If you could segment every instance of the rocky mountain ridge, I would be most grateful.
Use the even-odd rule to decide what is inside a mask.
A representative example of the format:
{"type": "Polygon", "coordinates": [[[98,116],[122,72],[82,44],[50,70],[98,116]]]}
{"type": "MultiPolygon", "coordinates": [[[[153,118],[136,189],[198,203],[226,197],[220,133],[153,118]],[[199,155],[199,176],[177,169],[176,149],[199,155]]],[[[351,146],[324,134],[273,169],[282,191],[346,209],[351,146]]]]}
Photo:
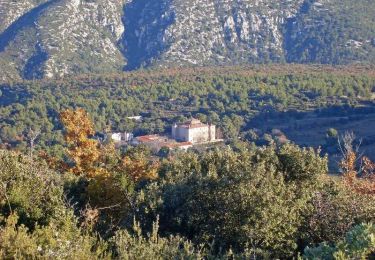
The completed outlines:
{"type": "Polygon", "coordinates": [[[62,77],[69,74],[90,73],[107,73],[149,67],[232,65],[273,62],[314,63],[341,64],[352,63],[375,63],[375,2],[370,0],[359,0],[354,3],[348,0],[16,0],[0,0],[0,79],[6,81],[13,79],[32,79],[46,77],[62,77]]]}

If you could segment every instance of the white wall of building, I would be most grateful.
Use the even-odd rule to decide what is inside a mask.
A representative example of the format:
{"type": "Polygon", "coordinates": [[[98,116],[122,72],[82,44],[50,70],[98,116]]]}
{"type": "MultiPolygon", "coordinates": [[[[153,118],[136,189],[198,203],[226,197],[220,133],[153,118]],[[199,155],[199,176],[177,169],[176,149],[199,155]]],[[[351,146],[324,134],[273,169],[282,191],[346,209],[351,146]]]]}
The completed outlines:
{"type": "Polygon", "coordinates": [[[115,142],[120,142],[122,141],[122,137],[121,133],[114,133],[111,135],[111,139],[115,142]]]}
{"type": "Polygon", "coordinates": [[[126,132],[124,133],[112,133],[111,135],[111,139],[115,142],[119,142],[123,141],[127,142],[131,141],[134,137],[135,136],[131,133],[126,132]]]}
{"type": "Polygon", "coordinates": [[[192,127],[174,125],[173,127],[172,125],[172,138],[173,138],[178,141],[190,142],[195,143],[200,143],[212,141],[216,140],[216,129],[215,125],[203,125],[200,127],[196,127],[192,126],[192,127]]]}

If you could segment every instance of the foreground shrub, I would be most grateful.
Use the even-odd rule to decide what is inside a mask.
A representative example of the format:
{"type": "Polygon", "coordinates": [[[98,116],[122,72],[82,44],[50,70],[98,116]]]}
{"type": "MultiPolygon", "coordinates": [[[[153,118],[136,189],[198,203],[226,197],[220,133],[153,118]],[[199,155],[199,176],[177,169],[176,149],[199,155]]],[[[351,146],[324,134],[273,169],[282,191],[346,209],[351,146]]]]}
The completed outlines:
{"type": "Polygon", "coordinates": [[[372,224],[360,224],[362,225],[355,226],[346,236],[344,240],[340,241],[335,245],[331,246],[329,244],[325,243],[320,244],[317,248],[306,248],[304,254],[304,259],[373,259],[375,256],[375,226],[372,224]]]}
{"type": "Polygon", "coordinates": [[[327,159],[312,149],[304,149],[288,144],[279,148],[273,147],[251,150],[243,149],[237,152],[230,149],[215,150],[201,153],[176,153],[169,159],[164,159],[161,167],[150,171],[156,173],[157,179],[137,178],[149,169],[146,157],[128,156],[125,167],[119,167],[120,159],[108,151],[101,167],[111,173],[111,178],[100,181],[71,174],[55,173],[39,161],[8,151],[0,151],[0,259],[38,259],[42,258],[77,259],[117,258],[122,259],[282,259],[295,257],[305,249],[305,257],[320,259],[359,259],[371,256],[372,250],[373,228],[369,226],[350,230],[361,223],[375,223],[375,202],[373,195],[359,193],[340,179],[327,175],[327,159]],[[75,211],[67,205],[65,197],[75,198],[75,211]],[[133,217],[140,221],[130,228],[133,217]],[[97,193],[92,193],[93,184],[97,193]],[[108,190],[110,196],[104,196],[108,190]]]}
{"type": "Polygon", "coordinates": [[[327,178],[323,188],[316,192],[311,202],[312,208],[311,214],[306,219],[306,224],[304,225],[303,232],[304,238],[307,243],[315,244],[324,241],[330,243],[334,243],[344,238],[347,232],[355,225],[368,222],[375,222],[375,201],[372,195],[359,194],[349,188],[340,180],[332,180],[331,178],[327,178]]]}
{"type": "Polygon", "coordinates": [[[90,259],[105,258],[107,254],[105,253],[106,245],[96,238],[88,235],[84,235],[81,229],[77,228],[77,223],[74,217],[70,212],[66,212],[65,216],[61,216],[61,221],[53,221],[46,226],[42,227],[38,226],[32,231],[23,225],[19,225],[17,215],[11,215],[6,221],[6,225],[0,228],[0,258],[3,259],[90,259]]]}
{"type": "Polygon", "coordinates": [[[116,256],[121,259],[134,259],[145,260],[168,259],[203,259],[203,250],[197,250],[192,243],[178,236],[172,236],[165,238],[160,237],[158,233],[158,224],[154,223],[152,231],[145,238],[142,234],[142,231],[139,223],[135,222],[133,227],[134,235],[125,230],[117,232],[115,236],[111,240],[112,244],[114,245],[116,256]]]}
{"type": "Polygon", "coordinates": [[[30,229],[34,229],[36,222],[40,225],[46,225],[54,218],[58,217],[59,214],[65,210],[65,204],[63,200],[63,191],[61,178],[54,172],[48,169],[48,167],[39,162],[35,162],[30,158],[11,152],[0,150],[0,216],[6,217],[16,212],[19,217],[18,223],[26,225],[30,229]]]}
{"type": "Polygon", "coordinates": [[[320,186],[319,179],[327,173],[327,161],[312,150],[304,150],[291,145],[279,149],[269,148],[252,152],[248,151],[237,153],[230,150],[208,152],[201,157],[193,154],[182,155],[165,165],[161,173],[161,178],[157,183],[150,185],[140,197],[144,214],[140,216],[145,222],[153,216],[160,215],[161,233],[166,234],[181,234],[197,243],[214,243],[216,250],[227,250],[231,248],[236,252],[242,252],[247,248],[264,257],[287,257],[293,255],[296,251],[300,228],[311,209],[308,203],[314,195],[315,189],[320,186]]]}
{"type": "Polygon", "coordinates": [[[104,256],[105,245],[96,238],[87,234],[79,228],[79,224],[71,209],[64,200],[63,182],[58,174],[50,170],[41,162],[12,152],[0,150],[0,255],[0,259],[33,259],[37,258],[60,259],[90,259],[104,256]]]}

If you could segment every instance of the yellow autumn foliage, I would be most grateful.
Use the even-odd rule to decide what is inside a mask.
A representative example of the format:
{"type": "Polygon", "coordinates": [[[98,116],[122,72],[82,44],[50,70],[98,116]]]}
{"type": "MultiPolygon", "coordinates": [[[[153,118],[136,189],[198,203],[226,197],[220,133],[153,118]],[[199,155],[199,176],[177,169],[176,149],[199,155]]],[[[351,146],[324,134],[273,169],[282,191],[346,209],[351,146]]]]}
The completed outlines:
{"type": "Polygon", "coordinates": [[[69,156],[74,163],[74,167],[70,167],[69,171],[77,175],[84,175],[89,178],[93,178],[98,175],[102,176],[107,174],[106,171],[99,167],[101,153],[99,147],[98,141],[90,138],[95,133],[94,131],[93,124],[89,118],[85,110],[81,108],[74,110],[65,110],[60,113],[61,120],[65,127],[65,139],[68,146],[68,150],[67,152],[69,156]]]}

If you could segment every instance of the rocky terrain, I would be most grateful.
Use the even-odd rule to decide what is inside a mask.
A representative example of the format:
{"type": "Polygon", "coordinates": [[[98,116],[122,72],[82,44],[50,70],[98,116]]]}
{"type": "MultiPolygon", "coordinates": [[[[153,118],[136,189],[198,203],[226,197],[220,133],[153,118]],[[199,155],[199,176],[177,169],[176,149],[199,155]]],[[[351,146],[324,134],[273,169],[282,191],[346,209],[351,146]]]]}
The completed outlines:
{"type": "Polygon", "coordinates": [[[0,0],[0,80],[62,77],[69,74],[90,73],[107,73],[144,67],[204,66],[278,62],[340,64],[355,63],[375,63],[375,2],[371,0],[359,0],[355,2],[348,0],[99,0],[0,0]]]}

